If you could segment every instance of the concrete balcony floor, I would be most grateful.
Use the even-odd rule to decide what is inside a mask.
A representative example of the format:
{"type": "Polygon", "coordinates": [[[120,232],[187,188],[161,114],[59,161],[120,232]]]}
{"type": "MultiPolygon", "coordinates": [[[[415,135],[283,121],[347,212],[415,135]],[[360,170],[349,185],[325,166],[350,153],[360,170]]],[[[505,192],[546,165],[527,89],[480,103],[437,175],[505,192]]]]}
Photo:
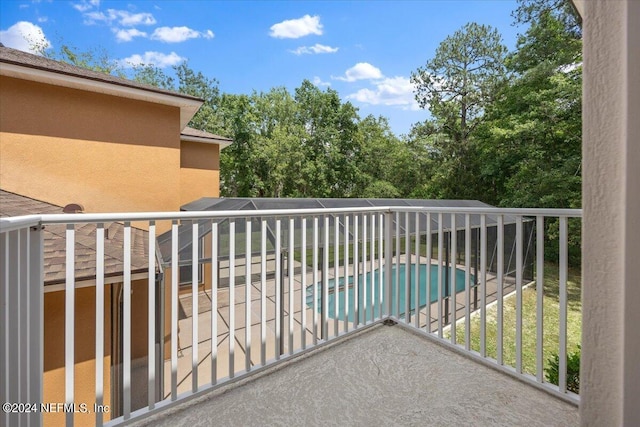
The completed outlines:
{"type": "Polygon", "coordinates": [[[188,426],[345,425],[366,426],[389,425],[454,426],[570,426],[579,424],[578,408],[500,372],[477,363],[400,326],[386,326],[380,324],[248,378],[140,421],[137,425],[172,426],[188,426]]]}

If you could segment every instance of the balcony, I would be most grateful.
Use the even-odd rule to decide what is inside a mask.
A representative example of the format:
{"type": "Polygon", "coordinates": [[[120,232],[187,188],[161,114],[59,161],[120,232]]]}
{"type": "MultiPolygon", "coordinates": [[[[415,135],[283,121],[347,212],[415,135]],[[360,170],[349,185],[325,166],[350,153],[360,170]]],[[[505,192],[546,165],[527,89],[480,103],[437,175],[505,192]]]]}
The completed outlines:
{"type": "Polygon", "coordinates": [[[332,423],[577,425],[579,396],[572,392],[567,364],[569,303],[576,297],[570,288],[572,232],[579,228],[580,210],[507,209],[468,207],[372,207],[352,208],[202,212],[41,215],[1,219],[1,306],[6,307],[0,339],[5,386],[0,391],[3,402],[37,403],[37,412],[3,414],[4,425],[59,425],[115,425],[134,422],[173,425],[214,418],[222,424],[332,423]],[[546,382],[544,366],[554,352],[559,356],[558,385],[546,382]],[[557,324],[544,324],[544,300],[551,296],[558,312],[557,324]],[[55,258],[65,275],[57,284],[47,281],[47,270],[55,258]],[[551,292],[546,273],[557,272],[557,286],[551,292]],[[53,233],[65,244],[50,245],[53,233]],[[87,265],[93,263],[92,277],[86,278],[87,265]]]}
{"type": "Polygon", "coordinates": [[[444,347],[402,326],[386,326],[378,324],[356,334],[301,357],[279,368],[275,367],[244,382],[226,386],[201,398],[178,406],[141,421],[139,425],[168,426],[186,426],[203,425],[214,421],[219,425],[420,425],[563,426],[578,425],[578,409],[575,404],[565,402],[444,347]]]}

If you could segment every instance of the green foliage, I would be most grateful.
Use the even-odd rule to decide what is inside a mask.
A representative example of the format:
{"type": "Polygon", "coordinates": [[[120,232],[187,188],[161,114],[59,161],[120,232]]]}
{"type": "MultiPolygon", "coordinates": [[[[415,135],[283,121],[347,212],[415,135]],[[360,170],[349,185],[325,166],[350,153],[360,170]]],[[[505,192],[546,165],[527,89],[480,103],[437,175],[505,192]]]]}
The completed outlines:
{"type": "Polygon", "coordinates": [[[582,32],[582,20],[572,1],[564,0],[518,0],[518,8],[511,14],[517,24],[531,24],[538,21],[543,14],[552,14],[564,27],[564,31],[572,35],[573,38],[577,39],[581,38],[582,32]]]}
{"type": "Polygon", "coordinates": [[[164,71],[157,67],[152,65],[137,65],[133,67],[134,72],[133,73],[132,79],[140,83],[149,85],[168,90],[175,90],[175,83],[174,78],[166,74],[164,71]]]}
{"type": "Polygon", "coordinates": [[[75,47],[60,42],[58,49],[47,48],[47,46],[34,46],[35,50],[44,57],[67,63],[90,70],[113,75],[120,77],[126,77],[123,68],[119,62],[110,58],[109,53],[103,48],[96,48],[85,51],[80,51],[75,47]]]}
{"type": "Polygon", "coordinates": [[[200,72],[196,72],[190,68],[186,62],[182,63],[173,67],[178,79],[178,85],[177,90],[182,93],[194,96],[203,99],[204,103],[190,122],[190,126],[199,129],[214,133],[219,133],[222,129],[220,117],[218,113],[218,107],[220,103],[220,93],[217,79],[206,77],[200,72]]]}
{"type": "Polygon", "coordinates": [[[254,191],[256,179],[254,173],[252,159],[255,153],[253,149],[255,145],[251,123],[254,115],[253,107],[249,95],[233,95],[223,94],[221,101],[221,114],[224,130],[223,134],[232,138],[234,142],[222,151],[220,160],[221,164],[220,181],[222,196],[243,196],[248,197],[257,195],[254,191]]]}
{"type": "Polygon", "coordinates": [[[484,109],[493,99],[505,76],[504,59],[507,51],[497,30],[489,26],[469,23],[444,40],[437,48],[435,57],[411,74],[411,82],[416,85],[416,99],[422,108],[428,107],[436,122],[439,129],[447,134],[456,144],[444,144],[441,149],[452,146],[450,152],[454,155],[456,150],[462,151],[475,128],[482,119],[484,109]]]}
{"type": "MultiPolygon", "coordinates": [[[[580,357],[581,355],[580,346],[578,346],[578,350],[567,355],[566,362],[566,367],[567,373],[566,377],[567,385],[567,389],[579,395],[580,379],[580,357]]],[[[553,356],[548,359],[548,365],[545,369],[546,380],[552,384],[559,385],[559,359],[560,359],[558,354],[553,354],[553,356]]]]}
{"type": "Polygon", "coordinates": [[[435,56],[411,75],[411,81],[416,87],[416,99],[422,108],[428,108],[434,119],[415,132],[427,136],[426,143],[430,149],[435,169],[429,183],[427,192],[439,197],[448,198],[475,198],[476,192],[475,186],[478,166],[474,137],[478,127],[485,119],[484,112],[493,101],[497,92],[504,83],[506,76],[506,71],[504,61],[507,51],[497,30],[489,26],[470,23],[444,40],[437,48],[435,56]]]}
{"type": "MultiPolygon", "coordinates": [[[[558,10],[542,9],[543,3],[536,1],[520,3],[535,6],[535,17],[526,33],[519,37],[516,51],[509,56],[507,63],[512,75],[511,81],[487,109],[485,123],[479,128],[477,137],[479,160],[481,164],[479,178],[480,184],[487,192],[481,196],[487,203],[508,207],[581,208],[581,93],[582,89],[581,42],[578,33],[567,28],[558,10]]],[[[572,265],[580,265],[580,223],[569,221],[569,260],[572,265]]],[[[548,250],[544,253],[550,259],[558,259],[558,242],[557,221],[546,222],[548,250]]]]}
{"type": "Polygon", "coordinates": [[[361,197],[370,198],[400,198],[400,193],[397,188],[390,183],[386,181],[375,181],[366,187],[361,197]]]}
{"type": "Polygon", "coordinates": [[[359,197],[382,197],[386,198],[403,197],[411,197],[419,183],[427,179],[429,171],[428,159],[425,152],[419,144],[413,144],[408,140],[402,140],[396,137],[391,130],[386,118],[369,115],[359,122],[358,127],[361,149],[358,166],[360,188],[356,191],[359,197]]]}
{"type": "Polygon", "coordinates": [[[355,108],[350,102],[342,103],[336,90],[328,89],[324,92],[305,79],[299,88],[296,88],[294,98],[298,107],[296,118],[297,123],[304,131],[304,135],[300,142],[300,146],[306,158],[299,173],[303,178],[301,193],[307,196],[320,197],[350,197],[353,193],[353,186],[357,173],[354,157],[358,155],[357,122],[359,118],[355,108]]]}

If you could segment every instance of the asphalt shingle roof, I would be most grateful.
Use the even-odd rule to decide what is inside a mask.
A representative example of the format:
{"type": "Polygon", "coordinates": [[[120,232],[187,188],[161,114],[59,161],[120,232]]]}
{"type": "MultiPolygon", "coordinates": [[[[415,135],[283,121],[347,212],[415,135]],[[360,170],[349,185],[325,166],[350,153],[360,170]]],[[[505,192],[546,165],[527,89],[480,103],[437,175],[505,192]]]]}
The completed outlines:
{"type": "Polygon", "coordinates": [[[6,47],[0,46],[0,64],[4,63],[18,65],[35,69],[71,76],[137,89],[198,101],[202,101],[201,99],[193,96],[167,90],[108,74],[87,69],[51,59],[6,47]]]}
{"type": "Polygon", "coordinates": [[[229,138],[207,132],[189,127],[185,127],[181,133],[182,136],[186,136],[202,138],[214,140],[218,140],[223,142],[227,142],[231,143],[233,140],[229,138]]]}
{"type": "MultiPolygon", "coordinates": [[[[66,225],[46,225],[44,231],[44,279],[45,285],[64,283],[66,271],[66,225]]],[[[75,228],[75,281],[95,279],[96,269],[96,228],[94,224],[77,224],[75,228]]],[[[0,189],[0,217],[40,214],[62,214],[62,207],[0,189]]],[[[121,276],[123,271],[123,246],[124,226],[119,222],[105,223],[104,258],[105,277],[116,276],[121,276]]],[[[132,273],[142,273],[147,272],[148,249],[148,235],[147,231],[131,227],[132,251],[131,255],[132,273]]]]}

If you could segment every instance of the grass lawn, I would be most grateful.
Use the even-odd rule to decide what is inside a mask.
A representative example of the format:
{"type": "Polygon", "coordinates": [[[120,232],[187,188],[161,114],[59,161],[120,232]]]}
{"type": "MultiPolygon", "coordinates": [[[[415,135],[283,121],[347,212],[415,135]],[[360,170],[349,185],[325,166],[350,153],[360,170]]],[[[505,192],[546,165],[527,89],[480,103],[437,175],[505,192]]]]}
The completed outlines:
{"type": "MultiPolygon", "coordinates": [[[[544,368],[549,367],[549,359],[554,353],[558,353],[559,333],[559,274],[557,265],[546,262],[544,274],[543,335],[544,368]]],[[[533,285],[523,290],[522,353],[523,371],[536,376],[536,287],[533,285]]],[[[568,354],[575,352],[581,341],[581,276],[580,270],[570,268],[568,272],[567,295],[567,350],[568,354]]],[[[515,337],[516,299],[515,294],[504,300],[503,329],[503,364],[515,367],[516,359],[515,337]]],[[[497,358],[497,304],[487,310],[486,342],[487,356],[497,358]]],[[[480,315],[471,318],[471,348],[480,352],[480,315]]],[[[464,322],[457,325],[457,335],[458,343],[464,344],[464,322]]]]}

